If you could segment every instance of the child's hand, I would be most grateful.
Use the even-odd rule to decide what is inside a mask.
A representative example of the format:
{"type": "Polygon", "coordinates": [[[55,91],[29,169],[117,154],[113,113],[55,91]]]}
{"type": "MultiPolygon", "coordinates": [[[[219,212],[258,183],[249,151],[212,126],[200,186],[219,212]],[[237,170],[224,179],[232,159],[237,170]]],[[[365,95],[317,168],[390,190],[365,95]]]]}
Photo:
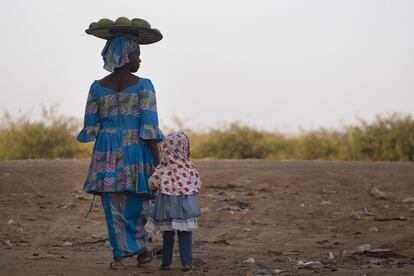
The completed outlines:
{"type": "Polygon", "coordinates": [[[157,187],[156,188],[153,182],[151,177],[150,179],[149,177],[148,182],[148,188],[154,192],[158,190],[157,187]]]}

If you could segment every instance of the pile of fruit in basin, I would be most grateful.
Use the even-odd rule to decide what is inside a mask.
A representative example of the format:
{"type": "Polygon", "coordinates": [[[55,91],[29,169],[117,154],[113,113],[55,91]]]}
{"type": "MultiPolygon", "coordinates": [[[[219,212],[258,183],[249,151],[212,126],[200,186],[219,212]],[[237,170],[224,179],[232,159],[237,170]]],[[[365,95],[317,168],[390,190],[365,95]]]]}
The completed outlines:
{"type": "Polygon", "coordinates": [[[130,19],[126,17],[119,17],[114,21],[110,19],[106,18],[101,19],[96,22],[92,22],[89,26],[90,29],[94,28],[112,26],[134,26],[144,28],[151,29],[151,25],[145,20],[144,19],[136,18],[130,19]]]}
{"type": "Polygon", "coordinates": [[[110,19],[106,18],[101,19],[96,22],[92,22],[89,26],[89,28],[85,30],[86,33],[102,39],[108,40],[112,38],[117,35],[128,35],[134,37],[136,41],[140,44],[150,44],[155,43],[161,40],[163,36],[159,30],[155,28],[151,28],[150,22],[140,18],[136,18],[130,19],[123,16],[118,18],[114,21],[110,19]]]}

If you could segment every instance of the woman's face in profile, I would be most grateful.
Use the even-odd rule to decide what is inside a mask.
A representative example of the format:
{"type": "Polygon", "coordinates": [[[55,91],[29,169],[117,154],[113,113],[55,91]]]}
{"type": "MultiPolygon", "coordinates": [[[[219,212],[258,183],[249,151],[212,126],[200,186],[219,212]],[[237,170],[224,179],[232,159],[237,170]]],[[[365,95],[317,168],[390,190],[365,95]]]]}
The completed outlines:
{"type": "Polygon", "coordinates": [[[129,61],[130,59],[129,65],[129,69],[131,73],[137,72],[140,66],[141,61],[140,56],[140,52],[139,47],[138,49],[129,55],[129,61]]]}

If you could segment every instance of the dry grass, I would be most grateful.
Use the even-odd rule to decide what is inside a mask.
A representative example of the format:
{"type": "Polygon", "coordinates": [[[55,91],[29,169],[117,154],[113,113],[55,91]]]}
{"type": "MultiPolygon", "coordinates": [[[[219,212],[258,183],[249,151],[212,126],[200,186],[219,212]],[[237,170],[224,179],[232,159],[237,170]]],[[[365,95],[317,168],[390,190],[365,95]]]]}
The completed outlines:
{"type": "MultiPolygon", "coordinates": [[[[237,123],[230,124],[226,127],[209,130],[205,132],[195,132],[189,131],[192,149],[192,157],[197,158],[209,157],[238,159],[243,158],[276,159],[301,159],[310,160],[314,159],[335,160],[414,161],[414,120],[410,115],[392,114],[384,116],[379,116],[371,123],[361,120],[355,125],[348,126],[342,129],[322,129],[304,132],[295,136],[288,136],[281,133],[262,131],[237,123]]],[[[79,120],[57,114],[56,108],[43,109],[42,120],[32,121],[25,115],[13,121],[8,113],[4,114],[0,131],[0,159],[60,158],[85,157],[90,155],[92,144],[86,144],[78,143],[75,138],[80,126],[79,120]]]]}

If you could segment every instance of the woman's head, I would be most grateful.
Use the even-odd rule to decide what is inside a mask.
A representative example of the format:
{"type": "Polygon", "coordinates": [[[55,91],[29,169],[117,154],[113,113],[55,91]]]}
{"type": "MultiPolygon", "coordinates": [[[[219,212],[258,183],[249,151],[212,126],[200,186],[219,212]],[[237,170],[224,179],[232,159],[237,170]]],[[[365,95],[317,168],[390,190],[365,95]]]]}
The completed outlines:
{"type": "Polygon", "coordinates": [[[135,73],[133,72],[137,72],[140,66],[141,61],[140,56],[140,48],[138,47],[128,56],[129,60],[128,67],[130,72],[135,73]]]}
{"type": "Polygon", "coordinates": [[[128,68],[131,72],[135,72],[139,69],[140,59],[140,49],[139,45],[135,40],[130,37],[126,36],[117,36],[109,40],[108,40],[101,54],[103,58],[104,62],[104,68],[110,72],[114,72],[118,68],[128,66],[128,68]]]}

